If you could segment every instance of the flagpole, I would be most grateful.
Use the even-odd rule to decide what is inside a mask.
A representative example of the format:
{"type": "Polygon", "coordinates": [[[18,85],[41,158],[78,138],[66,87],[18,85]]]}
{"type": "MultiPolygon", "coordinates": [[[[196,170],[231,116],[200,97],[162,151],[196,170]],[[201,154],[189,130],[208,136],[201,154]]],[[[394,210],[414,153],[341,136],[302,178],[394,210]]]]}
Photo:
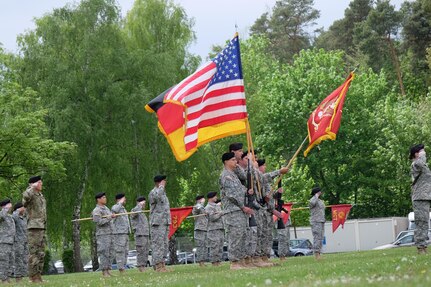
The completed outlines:
{"type": "MultiPolygon", "coordinates": [[[[299,207],[297,208],[292,208],[291,211],[296,210],[305,210],[310,208],[308,207],[299,207]]],[[[325,208],[334,207],[334,206],[343,205],[349,205],[347,204],[338,204],[336,205],[331,205],[325,206],[325,208]]],[[[354,205],[349,204],[351,205],[352,208],[354,205]]]]}
{"type": "MultiPolygon", "coordinates": [[[[144,211],[128,212],[115,214],[115,216],[130,215],[130,214],[145,213],[150,212],[150,210],[142,210],[144,211]]],[[[71,222],[83,221],[92,220],[93,218],[94,217],[90,217],[86,218],[82,218],[71,220],[71,222]]],[[[104,215],[106,216],[102,216],[102,218],[112,217],[110,216],[112,215],[104,215]]]]}
{"type": "MultiPolygon", "coordinates": [[[[246,120],[246,128],[247,140],[248,152],[252,151],[251,152],[253,157],[253,159],[255,159],[255,155],[254,148],[252,140],[250,124],[249,125],[248,117],[246,120]]],[[[260,183],[258,179],[256,178],[255,178],[257,186],[257,191],[258,195],[262,200],[262,195],[260,183]]],[[[252,182],[253,180],[253,172],[252,174],[252,182]]],[[[252,189],[254,185],[252,183],[252,189]]],[[[248,159],[249,161],[252,159],[248,159]]],[[[251,170],[250,171],[251,173],[251,170]]]]}
{"type": "MultiPolygon", "coordinates": [[[[300,146],[299,147],[296,151],[295,153],[289,161],[287,165],[286,166],[287,169],[290,169],[291,166],[301,150],[302,150],[303,147],[308,138],[308,134],[304,139],[300,146]]],[[[280,174],[280,175],[277,180],[275,184],[274,184],[272,189],[269,195],[271,196],[274,192],[275,188],[282,179],[283,175],[284,174],[280,174]]]]}

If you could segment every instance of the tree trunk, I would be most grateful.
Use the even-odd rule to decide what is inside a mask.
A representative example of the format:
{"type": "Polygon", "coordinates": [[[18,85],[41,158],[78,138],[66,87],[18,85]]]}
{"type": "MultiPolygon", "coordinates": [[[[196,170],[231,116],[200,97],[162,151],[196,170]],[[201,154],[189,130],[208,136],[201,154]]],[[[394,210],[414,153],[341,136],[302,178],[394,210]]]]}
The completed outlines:
{"type": "Polygon", "coordinates": [[[395,48],[391,39],[389,35],[386,39],[387,41],[391,52],[392,58],[393,63],[397,74],[397,78],[400,86],[400,90],[402,95],[405,96],[405,92],[403,83],[401,71],[399,63],[399,61],[395,48]]]}
{"type": "MultiPolygon", "coordinates": [[[[76,272],[83,272],[83,266],[81,261],[80,244],[80,221],[74,221],[73,224],[72,238],[73,240],[73,248],[74,270],[76,272]]],[[[76,219],[80,218],[81,212],[83,194],[84,194],[86,188],[86,184],[88,177],[88,169],[89,167],[90,155],[85,165],[84,170],[81,187],[78,191],[77,196],[76,204],[74,209],[73,218],[76,219]]]]}
{"type": "Polygon", "coordinates": [[[91,234],[91,247],[90,245],[91,251],[92,265],[93,271],[97,271],[99,269],[99,265],[97,251],[97,243],[96,232],[94,229],[91,234]]]}

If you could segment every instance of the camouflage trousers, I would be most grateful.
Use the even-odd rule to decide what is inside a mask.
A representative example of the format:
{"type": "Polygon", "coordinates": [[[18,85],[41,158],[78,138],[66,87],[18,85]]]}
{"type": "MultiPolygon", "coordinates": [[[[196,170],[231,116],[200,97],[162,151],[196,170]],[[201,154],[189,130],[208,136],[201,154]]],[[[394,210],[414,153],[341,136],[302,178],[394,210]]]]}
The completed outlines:
{"type": "Polygon", "coordinates": [[[225,225],[228,236],[228,256],[230,261],[233,262],[238,261],[245,258],[246,254],[245,247],[247,234],[248,218],[242,211],[234,211],[236,212],[227,213],[225,216],[225,225]]]}
{"type": "Polygon", "coordinates": [[[224,229],[218,229],[216,230],[212,230],[208,231],[207,236],[207,243],[209,250],[209,261],[212,262],[220,262],[222,259],[223,250],[224,238],[224,229]]]}
{"type": "Polygon", "coordinates": [[[414,200],[413,203],[414,218],[415,220],[416,228],[414,232],[415,244],[418,247],[426,247],[428,238],[429,221],[430,219],[429,215],[430,209],[430,201],[426,200],[414,200]]]}
{"type": "Polygon", "coordinates": [[[324,222],[311,222],[311,229],[313,237],[313,252],[316,253],[321,253],[323,240],[324,238],[324,222]]]}
{"type": "Polygon", "coordinates": [[[13,257],[13,244],[1,243],[0,244],[0,279],[3,280],[7,280],[12,275],[13,257]]]}
{"type": "Polygon", "coordinates": [[[147,265],[149,252],[149,236],[142,236],[140,235],[136,236],[135,234],[135,242],[137,253],[137,265],[138,267],[142,266],[144,267],[147,265]]]}
{"type": "Polygon", "coordinates": [[[199,262],[203,262],[207,261],[208,253],[208,251],[206,243],[207,235],[207,231],[201,230],[194,230],[194,241],[196,249],[196,261],[199,262]]]}
{"type": "Polygon", "coordinates": [[[290,239],[290,233],[288,228],[283,228],[285,229],[277,229],[278,241],[278,256],[280,257],[284,257],[288,256],[290,245],[289,247],[290,239]]]}
{"type": "Polygon", "coordinates": [[[97,252],[99,259],[100,268],[103,270],[110,270],[113,259],[113,253],[112,255],[113,245],[113,235],[109,234],[105,235],[100,235],[96,236],[97,246],[97,252]]]}
{"type": "Polygon", "coordinates": [[[257,242],[256,253],[255,251],[256,256],[265,256],[270,257],[271,253],[272,245],[272,233],[274,225],[272,215],[268,211],[264,209],[260,209],[258,212],[258,216],[256,216],[256,220],[258,225],[257,236],[257,242]]]}
{"type": "Polygon", "coordinates": [[[28,249],[29,247],[28,272],[30,277],[36,275],[41,275],[43,271],[44,259],[45,255],[46,237],[44,229],[28,229],[28,249]]]}
{"type": "Polygon", "coordinates": [[[129,235],[127,234],[115,234],[113,235],[114,239],[114,242],[115,256],[118,269],[125,269],[125,266],[127,262],[128,249],[129,245],[129,235]]]}
{"type": "Polygon", "coordinates": [[[255,256],[256,251],[257,247],[257,243],[258,239],[257,232],[258,229],[257,226],[252,226],[254,227],[248,227],[247,232],[247,241],[246,245],[247,251],[246,249],[247,255],[248,257],[252,257],[255,256]]]}
{"type": "Polygon", "coordinates": [[[152,225],[151,227],[151,231],[152,253],[152,260],[153,266],[154,266],[159,263],[165,263],[164,258],[165,259],[169,250],[168,245],[169,225],[152,225]]]}
{"type": "Polygon", "coordinates": [[[27,242],[14,242],[14,276],[15,278],[19,278],[24,277],[28,275],[28,259],[29,255],[28,246],[27,242]]]}

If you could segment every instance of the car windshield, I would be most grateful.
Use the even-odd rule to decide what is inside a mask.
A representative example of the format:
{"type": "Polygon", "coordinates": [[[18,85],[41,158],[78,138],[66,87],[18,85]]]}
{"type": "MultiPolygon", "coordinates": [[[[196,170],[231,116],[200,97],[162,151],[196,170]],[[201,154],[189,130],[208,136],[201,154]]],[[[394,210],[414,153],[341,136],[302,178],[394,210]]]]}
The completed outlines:
{"type": "Polygon", "coordinates": [[[290,240],[290,246],[291,248],[295,248],[299,247],[299,245],[303,242],[300,240],[290,240]]]}

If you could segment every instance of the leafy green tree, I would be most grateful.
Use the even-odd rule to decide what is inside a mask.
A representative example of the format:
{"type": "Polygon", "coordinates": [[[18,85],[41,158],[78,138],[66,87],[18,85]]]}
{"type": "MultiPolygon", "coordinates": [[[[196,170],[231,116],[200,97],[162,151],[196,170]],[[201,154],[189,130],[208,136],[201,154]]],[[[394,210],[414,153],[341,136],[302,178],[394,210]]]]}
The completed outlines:
{"type": "Polygon", "coordinates": [[[42,107],[40,99],[36,92],[28,88],[21,87],[15,80],[15,72],[13,66],[14,57],[5,53],[0,48],[0,118],[2,125],[0,132],[0,185],[2,192],[2,197],[10,197],[15,201],[20,201],[22,192],[26,189],[28,179],[31,175],[40,174],[47,180],[58,180],[65,177],[65,158],[73,154],[74,145],[66,141],[57,142],[49,138],[49,130],[44,120],[48,111],[42,107]]]}
{"type": "Polygon", "coordinates": [[[294,55],[303,49],[309,48],[311,44],[311,38],[308,32],[309,27],[316,25],[315,21],[320,17],[320,12],[313,8],[314,0],[281,0],[276,2],[271,14],[265,13],[257,20],[251,28],[251,35],[266,35],[270,41],[271,44],[269,48],[270,53],[274,55],[283,62],[291,62],[294,55]]]}

